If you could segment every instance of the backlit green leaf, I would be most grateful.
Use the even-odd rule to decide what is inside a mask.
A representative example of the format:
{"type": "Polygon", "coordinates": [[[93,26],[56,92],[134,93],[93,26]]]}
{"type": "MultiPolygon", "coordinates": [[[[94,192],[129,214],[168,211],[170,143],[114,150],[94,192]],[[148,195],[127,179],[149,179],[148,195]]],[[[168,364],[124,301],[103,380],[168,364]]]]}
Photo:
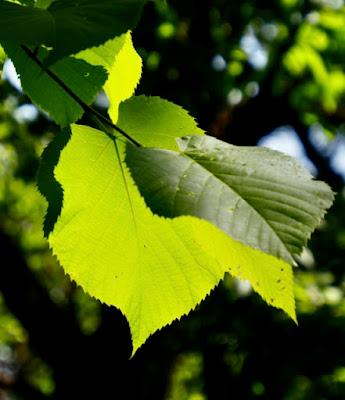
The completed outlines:
{"type": "Polygon", "coordinates": [[[156,147],[177,150],[176,138],[186,134],[195,135],[200,135],[204,133],[198,126],[195,120],[181,107],[177,105],[159,97],[138,96],[134,96],[120,105],[118,124],[124,131],[144,146],[156,147]]]}
{"type": "Polygon", "coordinates": [[[86,126],[73,126],[71,139],[61,153],[60,159],[55,171],[55,177],[63,189],[63,206],[61,214],[49,239],[50,245],[67,273],[90,294],[105,303],[118,307],[128,319],[132,335],[134,351],[154,332],[190,311],[216,286],[226,271],[244,279],[250,279],[254,288],[271,304],[283,309],[295,319],[291,267],[283,261],[244,245],[228,236],[208,222],[191,216],[166,219],[152,214],[139,193],[124,162],[126,143],[86,126]]]}
{"type": "Polygon", "coordinates": [[[110,103],[109,115],[111,116],[112,121],[116,122],[118,118],[118,112],[119,104],[132,96],[141,76],[142,64],[141,58],[134,49],[132,41],[131,35],[129,32],[109,41],[103,45],[98,47],[86,50],[78,54],[77,57],[83,59],[93,65],[99,65],[104,67],[108,73],[108,78],[104,88],[106,94],[110,103]]]}

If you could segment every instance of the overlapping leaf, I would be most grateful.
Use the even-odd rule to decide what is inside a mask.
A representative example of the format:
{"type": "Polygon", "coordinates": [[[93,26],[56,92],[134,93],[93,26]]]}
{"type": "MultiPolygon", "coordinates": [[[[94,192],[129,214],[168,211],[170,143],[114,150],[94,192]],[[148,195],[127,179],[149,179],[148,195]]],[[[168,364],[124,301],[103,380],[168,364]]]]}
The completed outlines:
{"type": "Polygon", "coordinates": [[[325,183],[313,180],[309,173],[292,158],[272,150],[255,147],[237,147],[208,136],[191,136],[177,140],[182,153],[150,148],[137,148],[129,144],[127,154],[127,163],[142,195],[152,210],[159,215],[170,217],[185,215],[193,215],[208,220],[232,237],[244,243],[293,264],[293,255],[299,254],[310,236],[333,201],[333,193],[325,183]]]}
{"type": "Polygon", "coordinates": [[[52,49],[40,49],[38,56],[45,65],[56,63],[50,68],[83,102],[90,104],[103,84],[111,105],[109,113],[113,121],[141,144],[157,148],[137,148],[109,134],[84,126],[73,125],[71,136],[67,129],[46,149],[41,169],[39,187],[49,200],[45,230],[53,250],[69,275],[89,293],[104,302],[118,307],[128,319],[131,329],[134,351],[156,330],[189,312],[219,283],[225,272],[250,281],[254,289],[269,303],[284,310],[295,320],[291,263],[331,203],[333,196],[327,186],[313,180],[292,160],[276,153],[260,149],[240,149],[204,136],[193,119],[181,108],[160,98],[140,96],[131,98],[141,74],[141,61],[132,44],[130,34],[123,34],[136,24],[145,0],[74,0],[40,1],[41,9],[0,1],[0,38],[19,72],[25,92],[60,124],[66,126],[80,117],[84,110],[55,80],[27,56],[20,45],[45,44],[52,49]],[[185,135],[195,135],[180,140],[176,143],[175,139],[185,135]],[[65,57],[78,52],[77,58],[65,57]]]}
{"type": "MultiPolygon", "coordinates": [[[[50,115],[56,122],[62,126],[66,126],[80,118],[85,110],[56,82],[38,65],[26,54],[20,46],[6,42],[4,47],[7,54],[12,60],[20,77],[23,89],[33,102],[50,115]]],[[[68,57],[58,62],[50,68],[77,96],[87,104],[91,103],[104,84],[107,78],[106,71],[101,67],[91,65],[82,60],[78,60],[72,57],[68,57]]]]}
{"type": "MultiPolygon", "coordinates": [[[[132,335],[134,351],[154,332],[194,308],[222,278],[225,272],[251,281],[254,288],[267,302],[286,311],[291,317],[295,318],[291,265],[245,245],[233,239],[206,221],[190,216],[171,219],[165,219],[153,214],[141,196],[124,162],[126,143],[101,132],[84,126],[74,126],[71,139],[62,151],[61,141],[65,143],[64,136],[59,136],[48,148],[45,153],[49,159],[60,157],[55,173],[54,187],[42,187],[48,198],[57,194],[59,199],[63,195],[63,206],[61,210],[61,202],[52,202],[46,225],[49,231],[56,224],[49,237],[50,245],[68,274],[90,294],[104,302],[118,307],[128,319],[132,335]],[[56,223],[56,211],[62,212],[56,223]],[[78,168],[73,168],[78,154],[78,168]]],[[[146,103],[146,112],[151,113],[148,104],[152,103],[158,125],[148,118],[147,134],[137,133],[143,145],[162,144],[174,149],[174,140],[184,129],[195,135],[201,133],[194,120],[179,107],[157,98],[140,97],[124,103],[127,117],[133,113],[139,102],[146,103]],[[161,140],[160,134],[166,123],[171,132],[161,140]],[[165,118],[168,109],[171,118],[165,118]]],[[[119,120],[124,121],[122,105],[119,120]]],[[[51,162],[48,168],[52,174],[51,162]]]]}
{"type": "MultiPolygon", "coordinates": [[[[104,45],[78,53],[77,58],[69,57],[64,59],[51,66],[50,70],[56,74],[77,96],[87,104],[91,103],[103,86],[111,104],[110,113],[116,122],[119,103],[131,96],[141,76],[141,59],[134,49],[130,33],[127,33],[119,37],[111,40],[104,45]]],[[[6,51],[13,61],[20,76],[23,88],[32,101],[38,105],[44,110],[59,124],[64,127],[78,120],[84,112],[82,107],[57,83],[18,46],[6,42],[6,51]]]]}
{"type": "Polygon", "coordinates": [[[55,170],[55,177],[64,189],[64,198],[62,212],[49,239],[50,245],[68,274],[90,294],[104,302],[118,307],[128,319],[132,335],[134,351],[155,331],[190,311],[215,287],[226,271],[251,281],[254,287],[269,303],[282,308],[294,318],[294,302],[292,292],[292,268],[285,262],[244,245],[228,236],[209,223],[194,217],[185,217],[166,219],[152,214],[139,193],[124,162],[125,143],[86,126],[73,126],[71,139],[61,153],[60,160],[55,170]],[[79,168],[74,168],[77,159],[79,168]]]}
{"type": "Polygon", "coordinates": [[[123,101],[131,97],[141,77],[142,63],[140,56],[138,55],[133,46],[131,35],[129,32],[120,36],[105,43],[104,45],[86,50],[78,54],[77,57],[83,59],[93,65],[98,65],[104,67],[108,73],[108,79],[104,87],[105,92],[109,100],[110,104],[109,113],[113,121],[117,121],[119,104],[123,101]]]}
{"type": "MultiPolygon", "coordinates": [[[[111,104],[111,113],[115,122],[118,114],[118,104],[132,95],[137,85],[141,75],[141,59],[135,50],[132,43],[131,35],[129,32],[119,37],[108,41],[104,45],[81,52],[76,56],[78,60],[87,61],[88,65],[104,67],[108,74],[105,89],[111,104]]],[[[61,211],[63,198],[63,190],[60,184],[56,180],[54,176],[54,169],[59,159],[61,151],[68,142],[70,135],[69,129],[64,129],[44,151],[42,157],[41,164],[38,175],[38,186],[40,191],[48,199],[48,208],[44,223],[44,232],[47,237],[52,230],[61,211]]],[[[197,133],[198,129],[195,125],[194,133],[197,133]]]]}
{"type": "Polygon", "coordinates": [[[15,4],[5,1],[0,1],[0,41],[14,41],[18,44],[36,45],[44,44],[53,48],[44,62],[51,64],[62,58],[88,48],[99,45],[114,37],[119,35],[134,27],[138,21],[143,6],[146,0],[57,0],[50,5],[47,10],[15,4]]]}
{"type": "Polygon", "coordinates": [[[54,50],[48,59],[50,63],[69,54],[74,54],[82,50],[99,45],[112,38],[120,35],[135,27],[139,19],[144,4],[147,0],[59,0],[52,3],[48,10],[54,17],[56,29],[55,43],[53,45],[54,50]]]}

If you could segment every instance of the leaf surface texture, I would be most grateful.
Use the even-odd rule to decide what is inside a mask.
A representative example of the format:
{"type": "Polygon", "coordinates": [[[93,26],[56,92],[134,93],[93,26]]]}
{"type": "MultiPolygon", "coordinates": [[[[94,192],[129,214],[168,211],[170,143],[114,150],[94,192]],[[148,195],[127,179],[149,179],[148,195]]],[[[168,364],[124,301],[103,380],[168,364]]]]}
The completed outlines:
{"type": "Polygon", "coordinates": [[[320,222],[333,200],[333,193],[325,183],[313,180],[310,174],[292,158],[268,149],[255,147],[237,147],[208,136],[190,136],[178,140],[182,153],[157,149],[139,148],[129,145],[127,153],[127,163],[138,186],[147,203],[154,212],[162,216],[171,217],[183,215],[192,215],[208,220],[232,237],[250,246],[287,261],[293,264],[293,257],[301,252],[312,232],[320,222]]]}
{"type": "Polygon", "coordinates": [[[126,144],[121,141],[110,137],[101,132],[88,127],[75,125],[72,129],[72,138],[61,153],[60,160],[55,170],[55,177],[63,188],[64,196],[62,212],[49,239],[51,247],[68,274],[90,294],[104,302],[118,307],[128,319],[132,335],[134,351],[154,332],[190,311],[217,285],[226,271],[244,279],[250,279],[254,287],[269,303],[281,308],[294,318],[294,302],[292,294],[292,268],[282,261],[246,246],[226,235],[208,222],[191,216],[166,219],[153,214],[138,191],[124,162],[126,144]],[[78,168],[74,168],[77,156],[78,168]]]}

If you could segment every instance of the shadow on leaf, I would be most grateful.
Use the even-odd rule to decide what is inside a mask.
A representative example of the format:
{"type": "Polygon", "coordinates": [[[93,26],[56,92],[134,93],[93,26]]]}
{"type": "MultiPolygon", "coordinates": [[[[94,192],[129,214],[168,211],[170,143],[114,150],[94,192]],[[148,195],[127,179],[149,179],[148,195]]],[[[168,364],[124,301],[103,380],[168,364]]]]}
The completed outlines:
{"type": "Polygon", "coordinates": [[[43,226],[44,234],[47,238],[54,228],[54,226],[61,212],[63,200],[63,189],[59,182],[55,179],[54,170],[59,160],[61,152],[68,142],[71,136],[71,133],[69,129],[64,129],[52,140],[43,152],[37,178],[38,188],[41,193],[46,199],[48,203],[48,207],[43,226]]]}

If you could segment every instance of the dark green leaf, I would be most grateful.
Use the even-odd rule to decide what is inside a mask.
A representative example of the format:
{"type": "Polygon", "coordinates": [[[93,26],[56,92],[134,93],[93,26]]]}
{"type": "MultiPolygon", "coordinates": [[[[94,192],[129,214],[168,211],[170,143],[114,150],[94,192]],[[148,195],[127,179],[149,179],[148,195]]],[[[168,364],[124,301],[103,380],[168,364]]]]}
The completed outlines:
{"type": "Polygon", "coordinates": [[[71,133],[69,129],[65,129],[59,133],[45,149],[42,155],[40,166],[37,177],[37,184],[41,193],[46,199],[48,203],[48,207],[45,219],[44,220],[43,228],[45,237],[48,237],[50,232],[52,231],[62,208],[63,198],[63,190],[59,182],[55,179],[54,170],[59,160],[61,152],[70,139],[71,133]]]}
{"type": "Polygon", "coordinates": [[[170,151],[150,148],[138,148],[128,145],[126,161],[131,171],[132,175],[147,203],[154,212],[162,216],[173,217],[183,215],[193,215],[208,220],[234,238],[246,244],[289,262],[293,261],[293,255],[299,254],[333,200],[333,193],[326,184],[313,180],[309,173],[290,157],[269,149],[253,147],[236,147],[207,136],[191,136],[178,140],[182,154],[170,151]]]}
{"type": "Polygon", "coordinates": [[[47,62],[51,63],[64,56],[77,53],[81,50],[96,46],[135,27],[139,19],[142,8],[146,0],[57,0],[48,9],[54,17],[56,28],[56,35],[54,49],[47,62]]]}
{"type": "Polygon", "coordinates": [[[32,7],[28,7],[0,0],[0,42],[10,40],[22,44],[32,45],[43,44],[51,45],[54,41],[55,36],[54,27],[54,21],[51,14],[44,10],[32,7]]]}
{"type": "Polygon", "coordinates": [[[47,10],[15,4],[0,0],[0,41],[6,40],[14,41],[18,44],[34,45],[41,44],[49,45],[52,49],[45,63],[51,64],[62,58],[88,48],[99,45],[114,37],[134,28],[139,19],[142,8],[146,0],[58,0],[52,3],[47,10]]]}
{"type": "MultiPolygon", "coordinates": [[[[74,122],[80,118],[84,112],[81,106],[73,99],[40,67],[31,59],[27,55],[19,46],[11,44],[5,43],[4,47],[7,54],[12,60],[20,77],[23,88],[25,92],[31,99],[36,104],[50,115],[56,122],[62,126],[66,126],[74,122]]],[[[102,67],[92,66],[82,60],[76,59],[72,57],[68,57],[58,62],[50,68],[74,93],[86,103],[90,104],[101,89],[107,79],[107,75],[105,71],[102,67]]]]}

